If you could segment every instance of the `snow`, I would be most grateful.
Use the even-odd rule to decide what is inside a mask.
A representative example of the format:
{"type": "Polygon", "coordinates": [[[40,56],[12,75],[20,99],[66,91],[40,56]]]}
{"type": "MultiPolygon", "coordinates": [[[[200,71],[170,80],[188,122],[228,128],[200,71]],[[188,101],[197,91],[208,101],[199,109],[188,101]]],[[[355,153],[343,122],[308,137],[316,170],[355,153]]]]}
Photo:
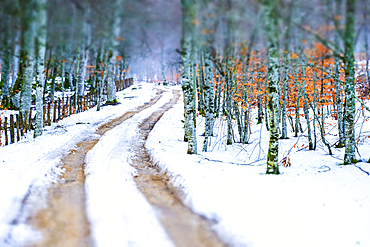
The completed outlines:
{"type": "MultiPolygon", "coordinates": [[[[281,175],[265,175],[265,159],[268,142],[268,133],[263,125],[253,125],[250,144],[226,146],[224,137],[226,125],[219,119],[215,125],[215,135],[212,139],[209,152],[202,152],[198,155],[186,155],[187,143],[183,142],[183,102],[181,97],[179,103],[165,113],[149,135],[146,145],[148,152],[161,171],[169,176],[169,186],[190,209],[216,223],[212,228],[220,238],[230,246],[370,246],[370,176],[363,171],[370,172],[370,164],[362,162],[348,166],[339,166],[343,159],[344,149],[333,149],[333,156],[328,155],[327,150],[319,141],[317,151],[307,151],[301,147],[307,145],[306,137],[294,138],[291,131],[288,140],[280,140],[280,161],[290,150],[291,167],[280,167],[281,175]]],[[[93,108],[87,111],[64,119],[45,128],[44,135],[34,140],[31,134],[25,139],[0,149],[0,246],[18,246],[34,242],[43,236],[26,223],[27,215],[36,207],[45,207],[47,190],[64,171],[60,167],[60,158],[82,140],[96,138],[95,130],[101,125],[150,100],[156,93],[151,84],[141,83],[116,94],[121,105],[103,107],[99,113],[93,108]],[[24,197],[28,203],[23,203],[24,197]]],[[[167,91],[155,105],[135,115],[115,128],[105,133],[86,157],[86,183],[87,213],[91,228],[91,236],[96,246],[173,246],[172,242],[158,220],[156,212],[137,188],[133,179],[137,171],[128,164],[132,154],[130,148],[138,134],[138,124],[172,97],[167,87],[161,87],[167,91]]],[[[358,159],[365,161],[370,158],[370,123],[361,121],[370,114],[366,112],[356,115],[361,119],[357,122],[356,136],[364,140],[358,146],[358,159]]],[[[327,120],[327,138],[333,144],[336,137],[335,128],[329,132],[335,121],[327,120]]],[[[203,119],[198,117],[198,151],[202,146],[203,119]]]]}
{"type": "MultiPolygon", "coordinates": [[[[7,244],[11,246],[17,245],[21,245],[25,242],[37,241],[40,236],[34,233],[30,226],[25,226],[26,216],[32,208],[23,208],[23,199],[28,194],[38,194],[42,196],[35,201],[35,207],[43,207],[45,203],[45,195],[49,187],[56,182],[59,176],[64,172],[59,166],[62,155],[74,148],[76,144],[84,139],[93,137],[96,129],[101,125],[110,120],[122,115],[125,112],[145,103],[155,96],[156,91],[148,84],[133,86],[117,94],[118,99],[121,104],[116,106],[106,106],[102,107],[101,111],[97,112],[95,107],[87,111],[71,116],[49,126],[45,127],[44,133],[40,138],[33,139],[31,133],[24,139],[17,143],[8,146],[0,147],[0,189],[0,234],[0,247],[7,244]],[[14,219],[17,219],[17,224],[12,223],[14,219]]],[[[10,114],[6,111],[1,116],[10,114]]]]}
{"type": "MultiPolygon", "coordinates": [[[[187,144],[183,141],[183,105],[181,99],[179,104],[167,112],[155,126],[148,138],[146,146],[154,161],[162,171],[169,175],[171,188],[192,211],[217,222],[212,228],[229,246],[370,246],[370,177],[355,166],[338,166],[344,154],[344,149],[333,149],[334,155],[330,157],[324,147],[319,146],[317,151],[304,151],[294,147],[290,154],[292,166],[285,168],[280,165],[281,175],[265,175],[265,155],[268,145],[268,135],[263,124],[252,128],[251,144],[226,146],[221,138],[225,133],[225,125],[218,124],[215,132],[219,136],[211,139],[213,152],[202,152],[198,155],[186,156],[187,144]],[[258,158],[259,142],[262,148],[260,160],[258,158]],[[260,130],[262,139],[259,141],[260,130]]],[[[280,158],[297,142],[297,138],[280,141],[280,158]]],[[[370,143],[367,141],[359,146],[360,153],[367,158],[369,157],[370,143]]],[[[198,117],[198,151],[202,146],[202,120],[198,117]]],[[[370,163],[358,163],[357,166],[370,172],[370,163]]],[[[362,131],[368,131],[370,126],[365,124],[362,131]]],[[[306,142],[302,137],[298,146],[306,142]]],[[[330,136],[326,137],[331,141],[330,136]]]]}
{"type": "Polygon", "coordinates": [[[85,185],[87,196],[87,208],[89,219],[92,224],[92,234],[93,240],[96,246],[174,246],[156,217],[154,211],[136,186],[132,176],[136,174],[136,170],[130,166],[130,160],[133,155],[130,151],[131,143],[135,141],[139,134],[138,125],[172,98],[172,93],[167,91],[155,105],[135,115],[117,127],[107,132],[99,141],[88,154],[86,158],[86,178],[85,185]]]}

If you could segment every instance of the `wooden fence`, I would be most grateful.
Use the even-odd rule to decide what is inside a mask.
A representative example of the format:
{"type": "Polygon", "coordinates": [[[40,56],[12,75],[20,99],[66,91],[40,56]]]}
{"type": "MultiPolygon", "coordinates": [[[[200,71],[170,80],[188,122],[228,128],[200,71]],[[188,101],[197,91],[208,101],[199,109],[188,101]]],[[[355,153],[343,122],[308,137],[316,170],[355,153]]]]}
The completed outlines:
{"type": "MultiPolygon", "coordinates": [[[[61,98],[45,103],[43,107],[43,126],[51,126],[51,123],[57,122],[70,115],[82,112],[97,105],[98,96],[97,92],[89,92],[88,95],[75,97],[75,95],[61,98]]],[[[25,111],[24,117],[20,111],[19,114],[10,114],[9,118],[5,117],[3,123],[0,117],[0,146],[8,145],[20,141],[25,134],[34,129],[33,124],[35,120],[33,117],[32,106],[29,112],[25,111]],[[4,143],[1,142],[4,138],[4,143]]],[[[122,82],[116,81],[116,87],[117,91],[122,91],[133,84],[133,78],[129,78],[121,81],[122,82]]]]}

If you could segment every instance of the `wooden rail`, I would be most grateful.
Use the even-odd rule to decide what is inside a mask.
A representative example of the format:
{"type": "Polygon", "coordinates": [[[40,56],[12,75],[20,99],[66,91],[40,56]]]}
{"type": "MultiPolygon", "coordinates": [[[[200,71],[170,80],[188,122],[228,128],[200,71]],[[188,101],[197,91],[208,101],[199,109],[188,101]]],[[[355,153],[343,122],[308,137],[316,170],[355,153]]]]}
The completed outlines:
{"type": "MultiPolygon", "coordinates": [[[[94,107],[97,103],[97,92],[91,92],[84,96],[75,97],[75,95],[65,97],[45,103],[43,106],[43,127],[47,126],[51,126],[51,124],[59,121],[68,116],[82,112],[94,107]]],[[[5,146],[20,141],[26,133],[34,129],[33,123],[36,121],[32,116],[32,106],[30,112],[25,111],[23,115],[21,111],[19,114],[10,114],[9,118],[4,116],[4,122],[0,117],[0,146],[5,146]]],[[[129,78],[120,81],[116,81],[116,87],[117,91],[122,91],[133,84],[133,78],[129,78]]]]}

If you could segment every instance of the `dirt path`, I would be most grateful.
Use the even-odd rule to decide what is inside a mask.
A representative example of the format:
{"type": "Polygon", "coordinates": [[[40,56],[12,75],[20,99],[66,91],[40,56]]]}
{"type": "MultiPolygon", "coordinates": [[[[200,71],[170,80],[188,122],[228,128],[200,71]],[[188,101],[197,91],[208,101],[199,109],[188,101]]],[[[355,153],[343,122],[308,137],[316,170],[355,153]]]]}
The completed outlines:
{"type": "MultiPolygon", "coordinates": [[[[76,247],[92,246],[89,224],[86,214],[85,195],[84,185],[85,179],[84,169],[85,165],[84,161],[87,154],[107,131],[117,126],[137,113],[155,104],[161,97],[162,91],[158,91],[157,96],[147,103],[132,111],[127,112],[120,117],[101,126],[96,132],[95,139],[87,139],[77,144],[76,148],[71,150],[63,157],[61,166],[66,170],[59,182],[49,189],[47,197],[47,206],[31,215],[27,222],[41,232],[43,236],[42,240],[31,246],[76,247]]],[[[170,237],[176,246],[190,246],[194,247],[201,246],[225,246],[210,229],[211,223],[193,213],[180,202],[170,191],[167,187],[168,178],[160,174],[152,164],[144,146],[147,136],[161,116],[179,100],[180,91],[174,91],[174,98],[159,110],[155,112],[140,125],[140,138],[134,143],[132,147],[136,155],[132,165],[138,170],[138,175],[135,179],[138,187],[157,211],[159,219],[170,237]]]]}
{"type": "Polygon", "coordinates": [[[173,91],[174,95],[173,99],[162,107],[160,110],[155,112],[140,125],[140,138],[132,146],[136,157],[133,161],[132,166],[138,170],[138,176],[134,177],[138,187],[148,200],[157,210],[159,219],[170,237],[176,246],[181,247],[189,246],[193,247],[208,246],[212,247],[225,246],[215,235],[211,228],[212,223],[197,215],[192,212],[179,201],[176,196],[171,193],[167,186],[168,179],[165,175],[161,175],[155,166],[151,163],[149,154],[145,151],[145,142],[150,132],[153,128],[156,122],[161,118],[163,114],[177,102],[180,96],[180,91],[173,91]]]}
{"type": "MultiPolygon", "coordinates": [[[[60,247],[78,247],[91,246],[90,232],[89,225],[86,215],[85,195],[84,184],[85,180],[84,167],[84,162],[87,152],[92,149],[99,139],[98,138],[85,140],[77,144],[75,149],[70,150],[62,159],[62,167],[65,171],[59,182],[49,189],[47,199],[47,206],[29,217],[27,222],[41,232],[43,237],[40,242],[31,246],[60,247]]],[[[107,131],[117,126],[137,113],[155,104],[162,96],[163,91],[158,90],[156,97],[149,102],[139,107],[135,110],[127,112],[120,117],[113,120],[101,126],[96,132],[100,136],[104,135],[107,131]]]]}

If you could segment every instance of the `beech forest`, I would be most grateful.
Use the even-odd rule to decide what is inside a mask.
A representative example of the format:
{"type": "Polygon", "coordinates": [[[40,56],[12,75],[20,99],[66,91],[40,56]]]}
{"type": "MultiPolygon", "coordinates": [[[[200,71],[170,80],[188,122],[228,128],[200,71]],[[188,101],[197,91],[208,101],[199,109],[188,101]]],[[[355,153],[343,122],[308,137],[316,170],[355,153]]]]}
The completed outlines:
{"type": "Polygon", "coordinates": [[[252,125],[260,125],[267,129],[269,134],[266,174],[279,174],[279,165],[290,166],[289,153],[279,158],[279,140],[298,137],[306,140],[307,144],[296,148],[315,151],[320,143],[330,156],[333,149],[346,149],[342,165],[356,163],[356,145],[370,136],[357,133],[358,118],[370,109],[366,104],[370,97],[369,45],[370,39],[370,2],[363,0],[169,0],[2,0],[0,4],[0,33],[1,109],[19,111],[27,123],[27,113],[34,112],[28,121],[35,138],[42,134],[45,123],[45,107],[61,100],[63,115],[65,111],[77,112],[81,110],[81,105],[99,105],[116,103],[116,92],[137,81],[144,81],[164,85],[181,85],[184,99],[184,140],[188,144],[187,154],[210,151],[210,142],[217,120],[225,123],[226,133],[221,137],[227,146],[236,143],[247,144],[251,141],[252,125]],[[204,122],[204,141],[202,147],[197,147],[197,120],[200,116],[204,122]],[[335,136],[335,140],[328,140],[327,135],[335,136]]]}

